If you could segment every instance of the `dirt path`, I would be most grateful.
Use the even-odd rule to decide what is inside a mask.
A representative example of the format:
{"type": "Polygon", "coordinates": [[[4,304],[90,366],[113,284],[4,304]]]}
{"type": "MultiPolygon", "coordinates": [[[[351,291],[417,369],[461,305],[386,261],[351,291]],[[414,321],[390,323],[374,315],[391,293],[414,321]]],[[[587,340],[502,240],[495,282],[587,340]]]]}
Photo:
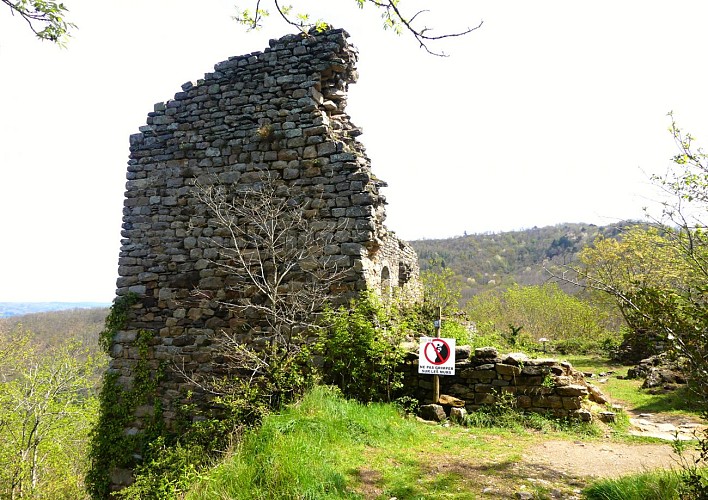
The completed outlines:
{"type": "Polygon", "coordinates": [[[598,443],[594,442],[560,441],[546,441],[527,450],[524,454],[523,462],[555,470],[568,476],[598,478],[617,477],[635,472],[641,472],[658,468],[667,468],[677,465],[677,456],[673,453],[670,443],[662,444],[655,444],[633,445],[605,442],[598,443]]]}
{"type": "Polygon", "coordinates": [[[608,441],[592,442],[560,440],[553,440],[539,443],[525,450],[520,461],[512,464],[505,464],[504,470],[498,469],[496,475],[476,475],[478,484],[486,484],[481,493],[488,498],[539,498],[533,492],[542,491],[545,498],[572,500],[581,498],[581,490],[593,480],[600,478],[614,478],[633,473],[639,473],[660,468],[680,467],[677,458],[673,451],[670,442],[653,444],[625,444],[608,441]]]}
{"type": "MultiPolygon", "coordinates": [[[[462,478],[462,484],[467,484],[472,498],[488,499],[522,499],[545,498],[564,500],[580,500],[582,489],[598,478],[613,478],[660,468],[679,467],[678,458],[672,450],[673,428],[688,432],[696,428],[699,421],[685,417],[666,414],[631,414],[631,419],[639,422],[632,432],[663,438],[665,443],[630,444],[614,442],[609,438],[600,441],[560,440],[540,441],[523,450],[520,459],[498,456],[494,459],[481,461],[457,456],[437,457],[425,475],[433,477],[450,474],[462,478]]],[[[359,473],[360,487],[359,491],[366,499],[389,500],[380,486],[381,473],[370,469],[361,469],[359,473]]]]}
{"type": "MultiPolygon", "coordinates": [[[[628,432],[633,435],[663,439],[667,443],[643,444],[626,444],[607,441],[600,442],[567,441],[559,440],[542,442],[526,450],[518,467],[528,473],[527,483],[531,485],[540,485],[555,493],[552,498],[575,498],[580,489],[591,479],[610,478],[662,468],[680,468],[679,458],[673,451],[671,443],[677,436],[681,440],[695,439],[695,432],[705,428],[699,419],[689,417],[658,413],[641,413],[629,410],[631,428],[628,432]]],[[[693,456],[693,449],[689,447],[688,456],[693,456]]]]}

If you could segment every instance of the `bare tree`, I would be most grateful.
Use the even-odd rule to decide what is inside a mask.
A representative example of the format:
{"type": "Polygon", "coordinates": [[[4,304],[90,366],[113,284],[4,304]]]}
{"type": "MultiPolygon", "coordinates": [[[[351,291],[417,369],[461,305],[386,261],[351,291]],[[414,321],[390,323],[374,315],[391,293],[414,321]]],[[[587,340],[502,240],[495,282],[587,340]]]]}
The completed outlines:
{"type": "MultiPolygon", "coordinates": [[[[318,218],[321,199],[303,196],[294,196],[266,172],[260,172],[261,180],[252,184],[195,183],[195,193],[208,212],[209,226],[215,229],[209,243],[218,250],[218,257],[210,260],[212,265],[228,278],[223,298],[214,298],[209,290],[196,290],[195,295],[215,302],[233,313],[249,333],[219,332],[215,337],[215,350],[229,371],[241,375],[240,383],[267,389],[272,406],[289,397],[294,371],[303,360],[303,351],[314,329],[318,328],[317,319],[326,304],[346,289],[343,282],[349,272],[348,257],[339,255],[338,246],[333,240],[337,222],[318,218]]],[[[217,395],[224,392],[223,381],[207,383],[191,379],[217,395]]]]}

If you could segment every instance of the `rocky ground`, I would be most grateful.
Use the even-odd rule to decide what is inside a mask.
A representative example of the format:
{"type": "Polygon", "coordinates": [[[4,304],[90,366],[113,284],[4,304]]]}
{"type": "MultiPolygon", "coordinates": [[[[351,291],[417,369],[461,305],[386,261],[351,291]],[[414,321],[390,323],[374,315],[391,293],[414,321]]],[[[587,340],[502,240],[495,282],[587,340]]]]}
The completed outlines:
{"type": "MultiPolygon", "coordinates": [[[[699,419],[680,415],[657,413],[640,413],[630,410],[630,435],[662,439],[666,443],[626,444],[607,441],[593,442],[559,440],[545,441],[527,449],[524,453],[521,461],[513,466],[516,482],[513,487],[507,475],[503,481],[491,481],[482,493],[501,498],[535,498],[531,492],[541,490],[550,498],[568,499],[580,498],[580,490],[595,478],[613,478],[660,468],[680,468],[679,457],[674,453],[671,444],[676,437],[681,440],[695,439],[695,433],[705,428],[699,419]]],[[[693,456],[692,448],[689,444],[689,455],[693,456]]]]}

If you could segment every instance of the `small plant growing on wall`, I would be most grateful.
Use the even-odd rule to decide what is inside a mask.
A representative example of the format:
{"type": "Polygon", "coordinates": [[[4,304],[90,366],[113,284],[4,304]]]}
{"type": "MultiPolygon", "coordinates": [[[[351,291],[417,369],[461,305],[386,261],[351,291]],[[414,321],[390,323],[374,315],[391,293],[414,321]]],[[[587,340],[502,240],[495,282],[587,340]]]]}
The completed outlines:
{"type": "Polygon", "coordinates": [[[273,138],[274,134],[274,127],[270,124],[263,124],[257,129],[256,134],[260,140],[267,140],[273,138]]]}

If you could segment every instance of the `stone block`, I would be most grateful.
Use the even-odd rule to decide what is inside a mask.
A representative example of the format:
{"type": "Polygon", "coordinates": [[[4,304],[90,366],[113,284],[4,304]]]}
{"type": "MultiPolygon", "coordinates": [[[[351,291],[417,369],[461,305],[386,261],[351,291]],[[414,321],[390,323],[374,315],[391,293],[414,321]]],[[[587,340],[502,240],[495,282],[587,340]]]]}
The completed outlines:
{"type": "Polygon", "coordinates": [[[567,397],[573,397],[584,396],[588,395],[588,390],[586,386],[575,384],[571,385],[565,386],[555,388],[555,392],[560,396],[567,397]]]}
{"type": "Polygon", "coordinates": [[[496,395],[493,393],[485,394],[479,393],[475,394],[475,398],[474,403],[481,405],[490,405],[496,403],[496,395]]]}
{"type": "Polygon", "coordinates": [[[518,366],[500,363],[495,366],[495,371],[501,375],[509,375],[513,376],[520,375],[523,370],[518,366]]]}
{"type": "Polygon", "coordinates": [[[569,417],[570,416],[584,422],[588,422],[592,421],[592,414],[589,410],[585,409],[580,409],[576,411],[574,411],[569,413],[569,417]]]}
{"type": "Polygon", "coordinates": [[[458,407],[454,407],[450,409],[450,420],[456,423],[460,424],[464,424],[466,420],[467,414],[467,409],[458,407]]]}
{"type": "Polygon", "coordinates": [[[444,410],[442,406],[438,404],[429,404],[427,405],[421,405],[419,409],[419,416],[423,419],[428,421],[441,422],[447,418],[444,410]]]}
{"type": "Polygon", "coordinates": [[[460,363],[469,359],[471,354],[471,346],[467,345],[456,345],[455,350],[455,355],[456,365],[460,363]]]}
{"type": "Polygon", "coordinates": [[[483,359],[495,358],[498,356],[498,352],[496,348],[490,347],[475,348],[474,358],[483,359]]]}
{"type": "Polygon", "coordinates": [[[516,352],[518,353],[510,353],[505,357],[503,358],[502,363],[517,366],[522,366],[529,361],[528,356],[524,353],[516,352]]]}
{"type": "Polygon", "coordinates": [[[562,397],[562,407],[565,409],[580,409],[582,406],[582,402],[581,398],[577,397],[562,397]]]}
{"type": "Polygon", "coordinates": [[[465,401],[450,395],[444,394],[440,394],[439,398],[437,403],[444,406],[458,407],[465,407],[465,401]]]}

